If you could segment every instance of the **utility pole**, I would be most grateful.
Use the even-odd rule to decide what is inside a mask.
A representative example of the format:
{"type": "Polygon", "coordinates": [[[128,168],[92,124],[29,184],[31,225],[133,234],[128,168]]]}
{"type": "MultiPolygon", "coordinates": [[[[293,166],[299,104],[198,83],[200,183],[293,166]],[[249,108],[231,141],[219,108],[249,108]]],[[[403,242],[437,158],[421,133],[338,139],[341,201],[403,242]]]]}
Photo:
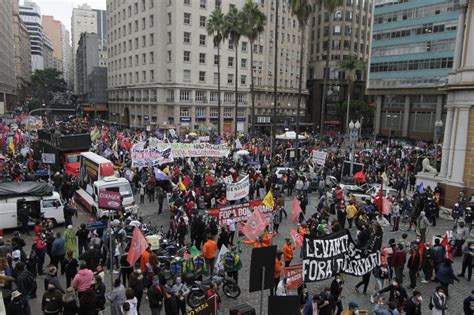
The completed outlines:
{"type": "Polygon", "coordinates": [[[277,122],[276,119],[277,97],[277,78],[278,64],[277,66],[278,60],[278,21],[279,17],[278,13],[279,9],[279,0],[276,0],[276,4],[275,25],[275,34],[274,57],[274,87],[273,108],[273,112],[271,124],[271,137],[270,141],[271,145],[271,153],[272,158],[274,153],[276,139],[275,141],[276,126],[277,122]]]}

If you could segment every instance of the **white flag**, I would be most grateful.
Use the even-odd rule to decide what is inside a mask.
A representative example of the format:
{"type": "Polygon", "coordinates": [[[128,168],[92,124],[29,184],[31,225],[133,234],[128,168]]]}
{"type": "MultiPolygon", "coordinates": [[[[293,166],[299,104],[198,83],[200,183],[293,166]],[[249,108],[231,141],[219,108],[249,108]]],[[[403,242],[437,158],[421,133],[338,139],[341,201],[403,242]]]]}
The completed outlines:
{"type": "Polygon", "coordinates": [[[225,268],[224,267],[223,260],[227,252],[228,254],[229,250],[225,245],[222,245],[222,246],[218,254],[214,268],[214,272],[216,273],[220,270],[225,268]]]}

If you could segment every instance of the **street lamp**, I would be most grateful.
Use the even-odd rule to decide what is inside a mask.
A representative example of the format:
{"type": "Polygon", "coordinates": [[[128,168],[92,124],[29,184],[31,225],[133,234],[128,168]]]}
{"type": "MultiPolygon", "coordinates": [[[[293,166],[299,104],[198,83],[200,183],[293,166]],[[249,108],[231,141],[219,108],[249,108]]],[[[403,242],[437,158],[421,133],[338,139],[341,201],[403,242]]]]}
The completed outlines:
{"type": "Polygon", "coordinates": [[[349,124],[350,136],[351,145],[350,156],[350,174],[351,178],[353,176],[354,156],[355,144],[358,140],[359,130],[361,126],[361,125],[358,119],[355,124],[352,120],[351,120],[349,124]]]}
{"type": "Polygon", "coordinates": [[[390,118],[389,127],[389,139],[391,140],[393,120],[392,118],[398,118],[398,115],[393,115],[387,114],[386,117],[389,118],[390,118]]]}
{"type": "Polygon", "coordinates": [[[438,145],[442,127],[443,127],[443,121],[441,120],[437,120],[435,123],[435,140],[434,165],[434,166],[437,171],[438,159],[438,145]]]}

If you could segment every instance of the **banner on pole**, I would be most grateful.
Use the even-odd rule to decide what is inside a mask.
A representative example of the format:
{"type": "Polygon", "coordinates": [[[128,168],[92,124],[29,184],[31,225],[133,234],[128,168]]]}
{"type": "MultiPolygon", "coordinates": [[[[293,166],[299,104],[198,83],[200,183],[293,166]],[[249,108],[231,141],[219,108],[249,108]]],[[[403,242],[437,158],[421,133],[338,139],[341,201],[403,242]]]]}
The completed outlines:
{"type": "Polygon", "coordinates": [[[236,223],[246,221],[249,216],[257,209],[261,211],[261,212],[269,222],[273,222],[272,218],[273,210],[263,205],[261,200],[254,200],[246,203],[220,208],[212,209],[208,210],[208,214],[218,218],[220,224],[226,224],[226,220],[231,217],[229,216],[234,213],[234,219],[236,223]]]}
{"type": "Polygon", "coordinates": [[[249,174],[239,181],[235,183],[231,183],[226,185],[226,196],[227,200],[231,201],[234,200],[239,200],[248,196],[249,192],[249,174]]]}
{"type": "Polygon", "coordinates": [[[304,282],[315,282],[331,278],[337,273],[343,273],[355,276],[361,276],[371,271],[375,266],[380,265],[380,250],[364,250],[357,247],[348,230],[344,230],[322,237],[317,237],[305,236],[304,243],[303,271],[304,277],[304,282]]]}
{"type": "Polygon", "coordinates": [[[304,265],[300,264],[298,265],[286,267],[284,268],[284,272],[288,289],[292,289],[297,287],[303,283],[303,266],[304,265]]]}

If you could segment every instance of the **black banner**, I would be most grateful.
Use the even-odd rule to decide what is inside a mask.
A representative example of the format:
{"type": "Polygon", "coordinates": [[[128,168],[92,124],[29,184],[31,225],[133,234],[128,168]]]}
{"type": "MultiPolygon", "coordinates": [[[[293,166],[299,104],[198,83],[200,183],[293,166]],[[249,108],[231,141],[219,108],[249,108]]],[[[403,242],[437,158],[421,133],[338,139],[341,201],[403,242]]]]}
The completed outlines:
{"type": "Polygon", "coordinates": [[[305,255],[303,259],[303,268],[304,282],[312,282],[321,281],[333,277],[335,273],[343,273],[357,276],[361,276],[371,271],[376,266],[380,264],[380,251],[365,250],[357,248],[348,230],[344,230],[322,237],[316,237],[306,236],[303,245],[305,255]]]}

